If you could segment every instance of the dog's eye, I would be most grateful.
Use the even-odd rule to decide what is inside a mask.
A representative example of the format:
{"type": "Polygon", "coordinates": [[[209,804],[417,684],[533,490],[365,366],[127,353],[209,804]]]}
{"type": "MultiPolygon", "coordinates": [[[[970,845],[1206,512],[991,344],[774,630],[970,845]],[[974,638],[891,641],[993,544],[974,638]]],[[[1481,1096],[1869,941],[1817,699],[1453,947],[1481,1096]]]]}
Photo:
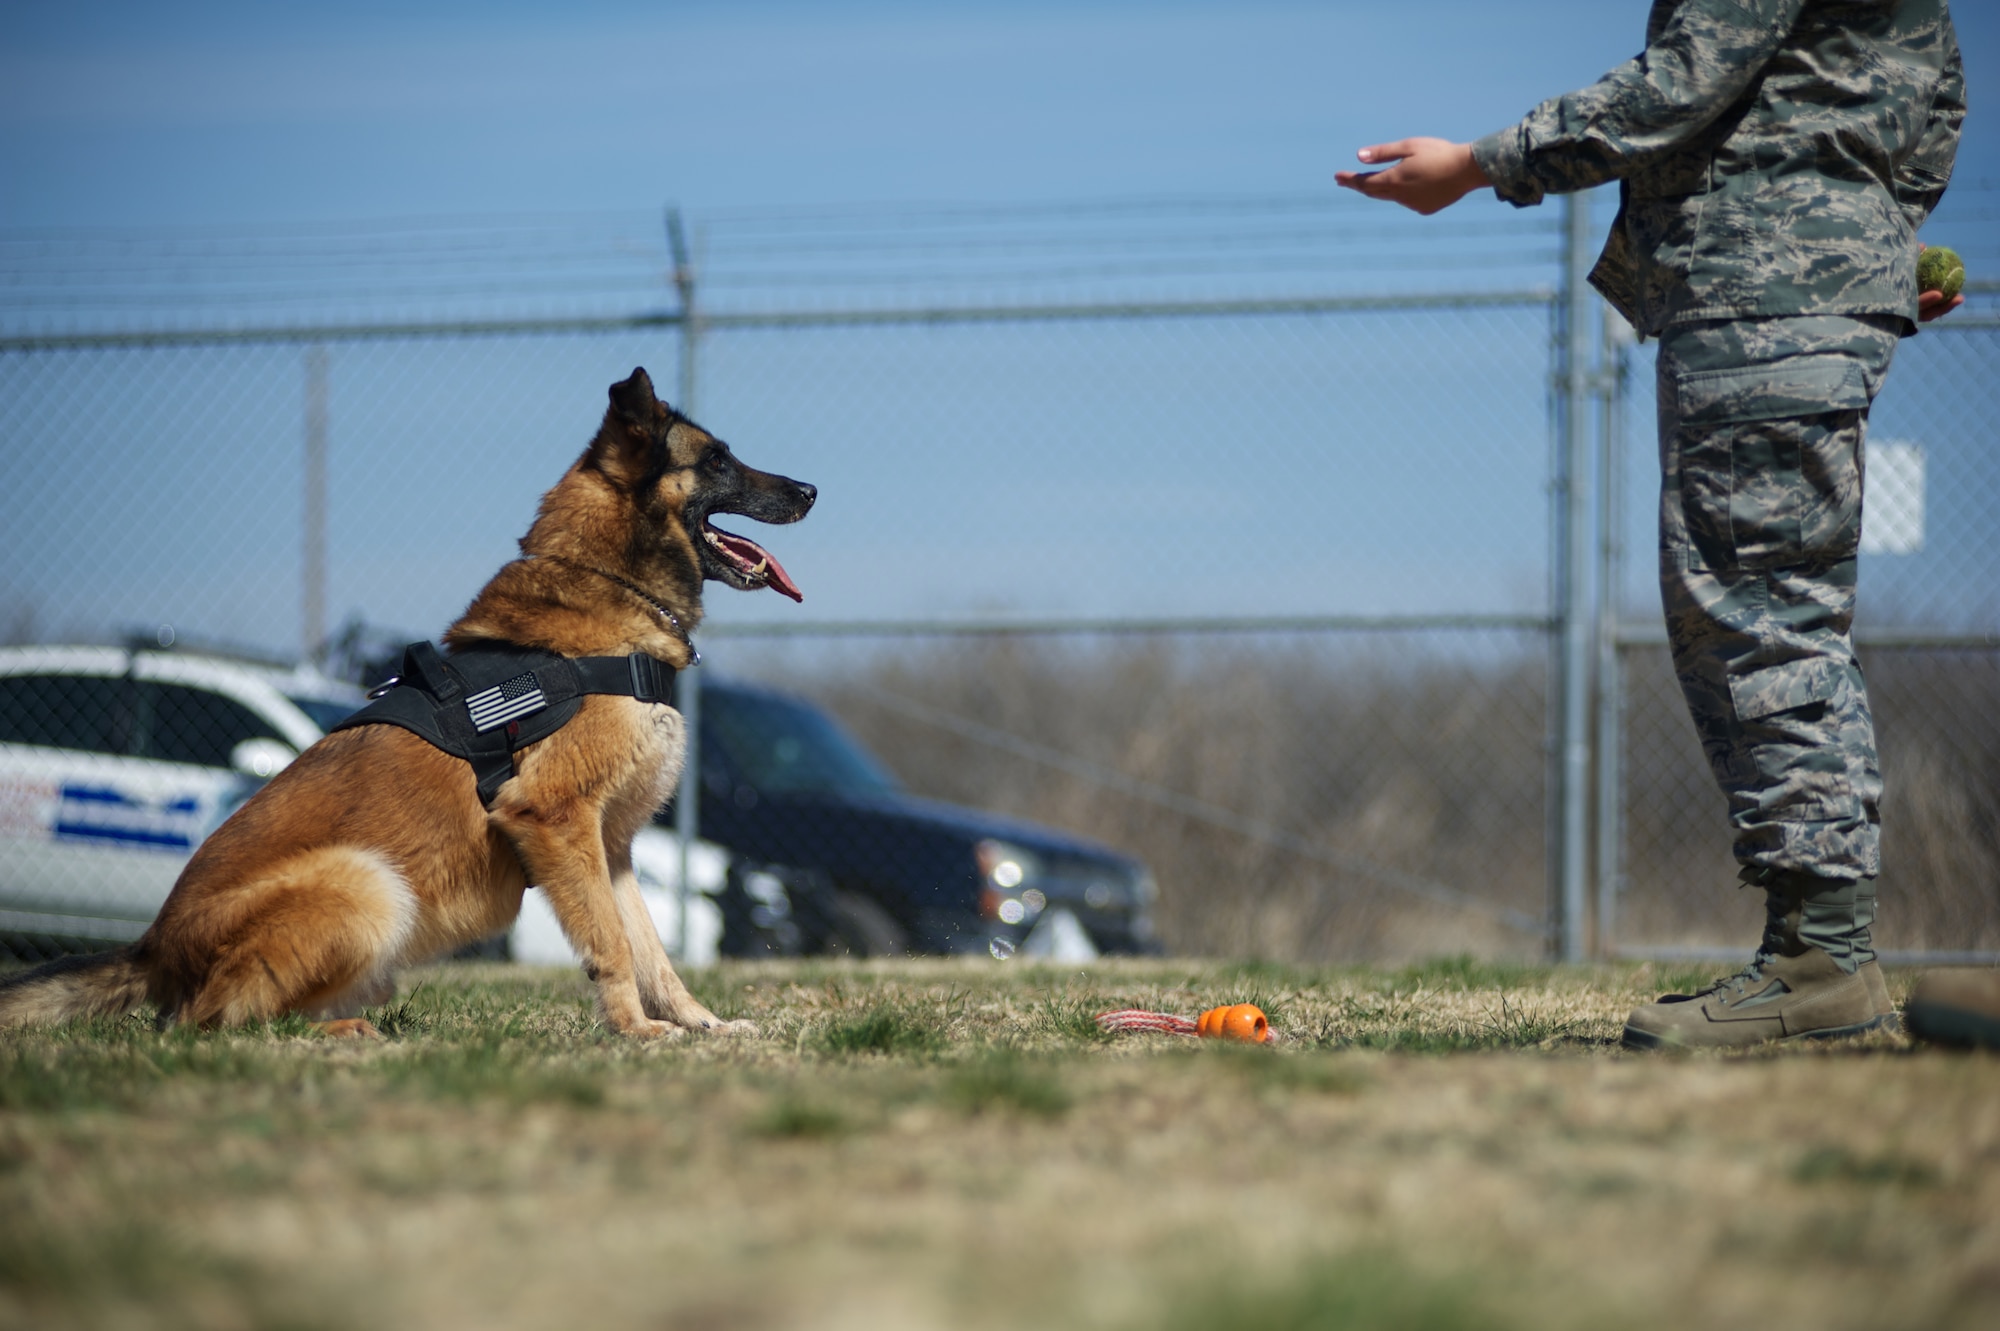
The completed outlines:
{"type": "Polygon", "coordinates": [[[721,450],[712,450],[703,457],[701,465],[709,471],[718,473],[724,471],[727,465],[727,456],[721,450]]]}

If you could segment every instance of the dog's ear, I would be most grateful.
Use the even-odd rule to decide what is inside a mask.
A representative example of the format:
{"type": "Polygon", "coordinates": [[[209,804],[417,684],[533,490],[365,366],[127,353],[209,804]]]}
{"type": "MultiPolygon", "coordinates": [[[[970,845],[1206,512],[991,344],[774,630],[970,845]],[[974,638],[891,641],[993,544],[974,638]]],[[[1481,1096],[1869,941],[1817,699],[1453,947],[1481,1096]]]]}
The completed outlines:
{"type": "Polygon", "coordinates": [[[665,448],[665,431],[660,427],[671,420],[672,411],[658,401],[650,378],[643,368],[636,368],[628,379],[611,385],[609,392],[610,405],[603,426],[590,450],[588,462],[623,489],[639,485],[647,475],[657,473],[658,453],[665,448]]]}
{"type": "Polygon", "coordinates": [[[636,367],[629,378],[610,386],[609,395],[612,408],[625,422],[644,427],[652,425],[657,418],[660,406],[652,382],[643,367],[636,367]]]}

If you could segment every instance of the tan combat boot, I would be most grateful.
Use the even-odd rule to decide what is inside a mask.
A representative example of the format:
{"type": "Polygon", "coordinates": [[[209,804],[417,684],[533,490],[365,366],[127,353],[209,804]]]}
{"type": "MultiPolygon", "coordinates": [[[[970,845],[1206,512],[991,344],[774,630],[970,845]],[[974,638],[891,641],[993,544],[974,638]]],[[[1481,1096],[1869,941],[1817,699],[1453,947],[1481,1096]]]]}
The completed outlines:
{"type": "Polygon", "coordinates": [[[1635,1049],[1744,1047],[1781,1039],[1850,1036],[1886,1027],[1894,1021],[1893,1007],[1885,1013],[1886,995],[1876,962],[1870,961],[1850,975],[1824,952],[1809,947],[1796,956],[1760,956],[1750,967],[1693,996],[1672,995],[1632,1011],[1623,1033],[1624,1046],[1635,1049]]]}
{"type": "Polygon", "coordinates": [[[1885,979],[1879,965],[1872,959],[1859,968],[1869,987],[1870,999],[1876,1013],[1884,1019],[1880,1024],[1880,1028],[1892,1032],[1902,1029],[1902,1018],[1888,992],[1885,979]]]}
{"type": "Polygon", "coordinates": [[[1913,1036],[1939,1044],[2000,1050],[2000,970],[1964,970],[1933,971],[1923,976],[1917,984],[1904,1015],[1904,1024],[1913,1036]]]}
{"type": "Polygon", "coordinates": [[[1896,1026],[1898,1018],[1870,944],[1875,892],[1871,881],[1834,881],[1795,871],[1748,870],[1743,877],[1766,888],[1766,926],[1762,945],[1750,966],[1694,995],[1667,995],[1630,1013],[1623,1035],[1624,1046],[1635,1049],[1744,1047],[1782,1039],[1843,1037],[1896,1026]]]}

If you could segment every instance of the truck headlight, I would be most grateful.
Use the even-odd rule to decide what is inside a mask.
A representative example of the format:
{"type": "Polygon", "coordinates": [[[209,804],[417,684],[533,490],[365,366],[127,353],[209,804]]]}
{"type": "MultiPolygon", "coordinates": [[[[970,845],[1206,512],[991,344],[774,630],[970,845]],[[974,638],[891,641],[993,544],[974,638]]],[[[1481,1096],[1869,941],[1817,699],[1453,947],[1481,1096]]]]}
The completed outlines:
{"type": "Polygon", "coordinates": [[[1009,925],[1020,925],[1046,907],[1046,895],[1033,885],[1043,876],[1043,867],[1037,857],[1021,848],[999,840],[981,840],[975,847],[975,856],[980,882],[980,913],[985,918],[1009,925]]]}

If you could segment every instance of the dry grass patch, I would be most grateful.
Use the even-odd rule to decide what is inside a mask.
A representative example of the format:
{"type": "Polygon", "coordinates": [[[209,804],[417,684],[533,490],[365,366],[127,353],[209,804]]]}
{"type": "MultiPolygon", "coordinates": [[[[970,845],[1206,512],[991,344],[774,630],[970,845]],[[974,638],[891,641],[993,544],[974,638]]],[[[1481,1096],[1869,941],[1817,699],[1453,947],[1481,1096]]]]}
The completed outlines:
{"type": "Polygon", "coordinates": [[[1914,1051],[1895,1036],[1734,1056],[1630,1056],[1614,1043],[1631,1004],[1704,975],[1443,963],[1389,970],[1123,962],[1077,970],[915,961],[730,965],[692,977],[703,1002],[760,1024],[759,1036],[631,1045],[602,1032],[580,977],[507,967],[438,968],[374,1018],[391,1038],[365,1046],[325,1041],[296,1022],[232,1033],[157,1032],[135,1021],[0,1036],[0,1325],[45,1327],[684,1326],[1442,1328],[1713,1324],[1984,1327],[2000,1316],[2000,1060],[1914,1051]],[[1192,1013],[1234,1000],[1263,1005],[1285,1038],[1274,1050],[1101,1033],[1089,1018],[1120,1006],[1192,1013]]]}

